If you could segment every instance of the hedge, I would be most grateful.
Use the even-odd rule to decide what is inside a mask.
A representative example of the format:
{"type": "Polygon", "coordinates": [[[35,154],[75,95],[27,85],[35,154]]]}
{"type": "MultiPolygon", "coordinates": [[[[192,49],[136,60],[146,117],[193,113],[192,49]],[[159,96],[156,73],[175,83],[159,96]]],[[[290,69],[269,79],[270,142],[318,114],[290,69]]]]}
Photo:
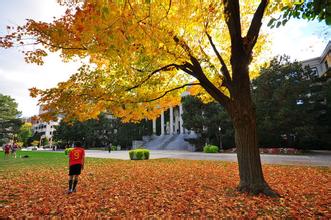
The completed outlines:
{"type": "Polygon", "coordinates": [[[66,148],[64,152],[66,156],[67,155],[69,154],[71,150],[75,149],[73,148],[66,148]]]}
{"type": "Polygon", "coordinates": [[[134,149],[129,151],[129,155],[131,160],[147,160],[149,159],[150,151],[146,149],[134,149]]]}
{"type": "Polygon", "coordinates": [[[203,152],[208,153],[215,153],[219,152],[219,148],[217,146],[213,145],[206,145],[205,147],[204,145],[203,152]]]}

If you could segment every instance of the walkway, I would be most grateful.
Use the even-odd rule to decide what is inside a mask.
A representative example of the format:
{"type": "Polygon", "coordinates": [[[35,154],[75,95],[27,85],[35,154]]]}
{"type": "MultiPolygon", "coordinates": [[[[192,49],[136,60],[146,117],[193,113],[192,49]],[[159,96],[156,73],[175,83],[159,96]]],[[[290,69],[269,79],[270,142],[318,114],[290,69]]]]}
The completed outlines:
{"type": "MultiPolygon", "coordinates": [[[[293,165],[321,166],[326,166],[331,167],[331,152],[316,151],[311,153],[303,155],[281,155],[261,154],[261,159],[263,164],[270,164],[293,165]]],[[[236,154],[232,153],[226,153],[208,154],[200,152],[176,151],[151,150],[150,159],[169,158],[181,159],[196,160],[213,160],[230,161],[237,162],[237,158],[236,154]]],[[[120,159],[125,160],[129,160],[129,155],[128,151],[112,151],[110,154],[106,151],[94,150],[86,150],[86,157],[105,158],[120,159]]]]}

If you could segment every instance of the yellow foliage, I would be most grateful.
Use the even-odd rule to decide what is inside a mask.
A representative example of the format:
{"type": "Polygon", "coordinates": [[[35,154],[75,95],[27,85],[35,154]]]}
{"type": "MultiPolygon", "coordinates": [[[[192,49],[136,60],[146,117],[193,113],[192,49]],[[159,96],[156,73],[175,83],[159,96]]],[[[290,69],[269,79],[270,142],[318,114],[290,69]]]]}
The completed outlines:
{"type": "MultiPolygon", "coordinates": [[[[29,89],[32,97],[40,96],[39,103],[50,110],[45,116],[48,120],[52,115],[61,113],[68,119],[73,118],[84,120],[97,117],[100,112],[108,111],[126,121],[137,121],[144,118],[152,119],[158,117],[163,110],[176,105],[180,102],[180,95],[187,89],[184,85],[196,82],[195,78],[179,70],[176,66],[191,62],[190,58],[191,54],[199,61],[207,78],[226,96],[230,98],[230,91],[223,85],[224,77],[220,70],[222,66],[215,54],[207,37],[206,32],[210,35],[228,67],[231,76],[231,44],[229,32],[226,25],[222,1],[206,1],[156,0],[149,3],[140,1],[103,1],[87,0],[75,7],[69,7],[77,1],[60,1],[69,8],[64,16],[50,23],[28,20],[27,24],[17,28],[17,31],[5,39],[0,39],[7,48],[13,38],[22,43],[22,35],[32,35],[48,50],[52,52],[59,51],[65,61],[75,58],[89,58],[90,66],[84,66],[67,81],[58,84],[56,88],[41,90],[35,88],[29,89]]],[[[250,24],[253,15],[260,1],[254,0],[247,1],[241,0],[241,24],[244,37],[250,24]]],[[[253,52],[254,59],[250,67],[252,77],[256,77],[258,67],[263,61],[263,52],[267,47],[267,35],[262,32],[253,52]]],[[[42,58],[48,54],[41,48],[34,51],[26,51],[26,62],[36,62],[42,65],[42,58]]],[[[191,94],[199,95],[204,102],[208,102],[214,99],[199,86],[194,86],[188,89],[191,94]]],[[[285,5],[293,4],[293,1],[273,0],[266,13],[271,14],[285,5]]]]}

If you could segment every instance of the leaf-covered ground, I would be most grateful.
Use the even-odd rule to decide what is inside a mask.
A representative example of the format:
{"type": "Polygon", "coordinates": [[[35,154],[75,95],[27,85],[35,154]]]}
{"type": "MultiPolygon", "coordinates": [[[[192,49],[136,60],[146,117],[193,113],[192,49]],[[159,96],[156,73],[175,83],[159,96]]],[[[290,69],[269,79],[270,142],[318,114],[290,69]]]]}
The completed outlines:
{"type": "Polygon", "coordinates": [[[67,168],[65,159],[56,159],[57,163],[52,164],[55,159],[48,159],[49,164],[35,162],[31,164],[25,164],[24,159],[16,159],[15,163],[0,161],[0,219],[5,218],[32,217],[36,216],[51,217],[70,217],[74,216],[92,218],[100,217],[141,218],[152,217],[165,218],[174,217],[205,218],[244,217],[253,218],[260,217],[287,218],[310,218],[331,219],[331,177],[329,168],[320,168],[265,165],[264,170],[267,181],[275,190],[281,194],[281,198],[268,198],[264,196],[254,196],[238,193],[235,189],[239,179],[236,163],[230,163],[211,161],[171,160],[167,159],[143,161],[122,161],[102,159],[88,159],[78,186],[78,192],[67,195],[67,168]]]}

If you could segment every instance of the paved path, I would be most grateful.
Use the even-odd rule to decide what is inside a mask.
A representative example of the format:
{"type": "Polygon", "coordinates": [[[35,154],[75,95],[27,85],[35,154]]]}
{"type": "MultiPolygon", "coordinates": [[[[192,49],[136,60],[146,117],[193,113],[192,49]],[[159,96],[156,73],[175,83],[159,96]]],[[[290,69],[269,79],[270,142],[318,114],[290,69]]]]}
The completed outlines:
{"type": "MultiPolygon", "coordinates": [[[[331,167],[331,152],[322,152],[313,152],[308,154],[302,155],[279,155],[261,154],[261,159],[263,164],[271,164],[294,165],[321,166],[326,166],[331,167]]],[[[194,160],[213,160],[230,161],[237,162],[237,158],[236,154],[232,153],[223,153],[209,154],[198,152],[176,151],[151,150],[150,155],[150,159],[169,158],[183,159],[194,160]]],[[[86,150],[86,157],[105,158],[120,159],[125,160],[129,160],[129,155],[128,151],[113,151],[109,154],[107,151],[93,150],[86,150]]]]}

